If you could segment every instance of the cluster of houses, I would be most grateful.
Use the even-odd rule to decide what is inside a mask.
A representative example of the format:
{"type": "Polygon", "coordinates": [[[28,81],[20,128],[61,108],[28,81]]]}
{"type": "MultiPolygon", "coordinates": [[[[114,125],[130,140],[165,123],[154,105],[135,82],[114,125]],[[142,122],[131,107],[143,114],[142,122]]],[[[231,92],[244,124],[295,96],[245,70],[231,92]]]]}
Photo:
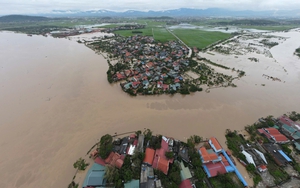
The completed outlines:
{"type": "MultiPolygon", "coordinates": [[[[282,116],[278,118],[272,118],[273,123],[274,121],[274,126],[272,127],[257,129],[257,133],[261,135],[270,141],[266,143],[259,143],[260,147],[259,146],[260,150],[248,144],[244,146],[240,145],[241,153],[245,156],[246,162],[245,162],[240,159],[237,159],[245,166],[248,164],[253,164],[259,172],[263,172],[267,171],[268,162],[265,156],[265,153],[269,153],[275,161],[277,165],[281,166],[285,166],[293,161],[282,149],[281,144],[289,143],[292,141],[296,149],[300,151],[299,143],[300,139],[300,125],[292,120],[286,116],[282,116]]],[[[262,117],[259,122],[265,123],[265,121],[262,117]]],[[[225,172],[224,168],[222,172],[225,172]]]]}
{"type": "Polygon", "coordinates": [[[101,32],[109,33],[120,30],[129,30],[144,29],[145,27],[145,25],[137,24],[124,24],[126,25],[122,25],[115,27],[102,29],[101,32]]]}
{"type": "Polygon", "coordinates": [[[186,146],[182,145],[180,141],[170,138],[163,136],[160,145],[162,146],[158,149],[154,149],[149,147],[149,143],[144,144],[145,137],[142,133],[138,137],[134,134],[130,135],[130,136],[115,140],[113,144],[113,150],[106,159],[100,158],[97,154],[97,150],[93,151],[90,155],[94,158],[94,164],[89,170],[87,174],[82,187],[84,188],[89,187],[106,187],[105,172],[105,166],[110,165],[114,166],[118,169],[121,169],[125,159],[126,155],[132,155],[136,152],[143,152],[145,156],[142,162],[141,168],[140,179],[138,180],[133,179],[133,180],[124,184],[124,188],[133,188],[137,187],[146,188],[162,188],[162,184],[160,180],[154,173],[154,169],[158,170],[167,175],[171,164],[177,163],[180,169],[181,184],[178,186],[181,188],[195,188],[195,185],[191,181],[192,176],[189,167],[186,167],[183,162],[179,162],[174,160],[174,158],[168,159],[166,156],[166,152],[174,152],[175,155],[181,156],[184,161],[189,162],[189,158],[186,146]]]}
{"type": "Polygon", "coordinates": [[[215,137],[211,137],[208,141],[208,143],[207,147],[204,146],[199,149],[199,153],[202,161],[202,165],[205,172],[209,178],[214,177],[220,174],[231,173],[229,172],[234,172],[246,188],[248,186],[247,183],[243,177],[235,166],[234,161],[228,156],[231,155],[229,151],[227,152],[224,150],[218,141],[215,137]]]}
{"type": "Polygon", "coordinates": [[[178,90],[181,86],[184,78],[180,75],[184,72],[185,67],[189,66],[189,62],[186,56],[188,55],[189,49],[176,42],[172,41],[165,43],[155,43],[153,38],[148,36],[141,36],[137,35],[120,40],[112,40],[110,43],[110,54],[114,57],[118,57],[122,60],[119,63],[131,65],[124,69],[113,71],[111,75],[114,82],[125,80],[121,85],[124,91],[132,90],[136,93],[139,88],[150,93],[156,88],[163,91],[173,90],[174,91],[178,90]]]}
{"type": "Polygon", "coordinates": [[[258,129],[257,131],[264,136],[270,140],[270,142],[281,144],[292,142],[297,150],[300,151],[300,146],[299,148],[300,142],[300,124],[296,122],[295,122],[286,116],[284,115],[277,119],[273,118],[273,120],[275,124],[273,127],[258,129]]]}

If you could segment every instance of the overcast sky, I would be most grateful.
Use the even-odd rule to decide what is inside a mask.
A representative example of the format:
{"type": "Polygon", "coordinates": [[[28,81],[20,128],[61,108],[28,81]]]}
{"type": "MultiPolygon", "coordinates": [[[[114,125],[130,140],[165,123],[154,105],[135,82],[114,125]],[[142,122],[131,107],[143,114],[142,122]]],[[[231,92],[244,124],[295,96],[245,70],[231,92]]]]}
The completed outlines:
{"type": "Polygon", "coordinates": [[[201,9],[212,8],[222,8],[244,10],[278,10],[282,9],[287,10],[300,9],[300,0],[0,0],[0,15],[11,14],[22,14],[43,13],[47,13],[52,11],[50,10],[85,10],[104,9],[117,11],[134,10],[140,10],[144,11],[149,10],[163,10],[181,8],[197,8],[201,9]]]}

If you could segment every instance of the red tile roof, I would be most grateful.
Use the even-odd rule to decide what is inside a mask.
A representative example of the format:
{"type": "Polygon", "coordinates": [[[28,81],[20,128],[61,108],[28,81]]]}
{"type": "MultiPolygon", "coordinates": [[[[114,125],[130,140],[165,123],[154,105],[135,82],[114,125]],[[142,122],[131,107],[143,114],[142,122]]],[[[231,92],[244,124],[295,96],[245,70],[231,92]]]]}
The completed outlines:
{"type": "Polygon", "coordinates": [[[185,179],[187,180],[182,181],[180,185],[179,184],[179,188],[192,188],[192,185],[189,179],[185,179]]]}
{"type": "Polygon", "coordinates": [[[120,169],[122,166],[124,162],[122,159],[117,159],[115,163],[115,166],[120,169]]]}
{"type": "Polygon", "coordinates": [[[213,153],[209,154],[205,147],[201,147],[200,150],[201,155],[204,163],[210,162],[219,158],[218,157],[216,154],[217,153],[213,153]]]}
{"type": "Polygon", "coordinates": [[[288,140],[288,138],[286,137],[277,130],[278,129],[272,128],[264,128],[262,129],[258,129],[259,132],[265,135],[266,135],[266,137],[270,139],[272,137],[274,138],[276,142],[287,142],[288,140]]]}
{"type": "Polygon", "coordinates": [[[168,90],[169,89],[169,85],[165,84],[163,84],[163,88],[164,90],[168,90]]]}
{"type": "Polygon", "coordinates": [[[100,165],[105,166],[106,165],[105,161],[101,158],[97,157],[94,161],[96,163],[100,165]]]}
{"type": "Polygon", "coordinates": [[[212,143],[216,149],[217,150],[221,150],[222,148],[218,141],[215,137],[211,137],[210,139],[212,143]]]}
{"type": "Polygon", "coordinates": [[[218,173],[223,174],[225,174],[227,172],[223,164],[219,162],[217,163],[210,163],[206,164],[206,166],[208,169],[210,173],[211,177],[214,177],[218,175],[218,173]]]}
{"type": "Polygon", "coordinates": [[[286,116],[281,116],[279,119],[281,122],[287,125],[291,126],[295,124],[295,122],[290,119],[286,116]]]}
{"type": "Polygon", "coordinates": [[[114,152],[111,152],[107,158],[105,160],[106,165],[107,164],[111,163],[112,159],[114,155],[114,152]]]}
{"type": "Polygon", "coordinates": [[[277,142],[284,142],[288,141],[288,138],[281,134],[277,134],[279,135],[273,135],[273,136],[277,142]]]}
{"type": "Polygon", "coordinates": [[[161,171],[165,174],[167,175],[168,174],[169,164],[169,160],[166,159],[162,157],[159,157],[158,162],[158,164],[157,169],[161,171]]]}
{"type": "Polygon", "coordinates": [[[150,148],[146,148],[144,161],[143,162],[148,164],[151,165],[153,164],[153,160],[155,152],[155,150],[150,148]]]}
{"type": "Polygon", "coordinates": [[[109,155],[104,161],[106,164],[111,164],[112,166],[116,166],[117,168],[121,168],[123,164],[123,159],[120,157],[122,156],[117,153],[111,152],[109,155]]]}
{"type": "Polygon", "coordinates": [[[277,129],[273,128],[265,128],[266,131],[270,133],[269,134],[273,135],[274,134],[281,134],[277,129]]]}

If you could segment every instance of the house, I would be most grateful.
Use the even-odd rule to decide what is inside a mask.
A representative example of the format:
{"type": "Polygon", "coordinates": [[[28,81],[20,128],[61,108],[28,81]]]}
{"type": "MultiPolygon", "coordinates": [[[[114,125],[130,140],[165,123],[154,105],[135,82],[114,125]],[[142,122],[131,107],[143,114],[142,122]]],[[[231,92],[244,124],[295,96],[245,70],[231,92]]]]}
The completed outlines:
{"type": "Polygon", "coordinates": [[[129,83],[124,84],[123,88],[126,90],[130,88],[132,84],[132,82],[127,82],[129,83]]]}
{"type": "Polygon", "coordinates": [[[181,168],[180,173],[181,179],[182,181],[188,179],[192,178],[191,172],[190,172],[189,168],[184,166],[183,162],[181,160],[180,165],[180,170],[181,168]]]}
{"type": "Polygon", "coordinates": [[[300,150],[300,144],[298,142],[294,142],[294,145],[297,151],[299,152],[300,150]]]}
{"type": "Polygon", "coordinates": [[[153,163],[154,156],[155,152],[155,150],[151,148],[146,148],[145,155],[145,159],[144,157],[143,163],[144,163],[151,166],[153,163]]]}
{"type": "Polygon", "coordinates": [[[300,131],[295,128],[291,126],[289,126],[285,124],[283,124],[283,126],[281,128],[282,132],[288,137],[292,140],[300,140],[300,131]]]}
{"type": "Polygon", "coordinates": [[[267,171],[267,166],[265,165],[262,165],[258,166],[258,168],[259,172],[263,172],[267,171]]]}
{"type": "Polygon", "coordinates": [[[180,185],[179,184],[179,188],[193,188],[193,187],[190,180],[189,179],[185,179],[187,180],[182,181],[180,185]]]}
{"type": "Polygon", "coordinates": [[[163,84],[162,89],[163,87],[163,91],[169,90],[169,85],[165,84],[163,84]]]}
{"type": "Polygon", "coordinates": [[[124,183],[124,188],[139,188],[140,186],[139,187],[139,183],[140,185],[139,180],[131,180],[130,182],[124,183]]]}
{"type": "Polygon", "coordinates": [[[275,143],[279,143],[281,144],[289,142],[289,140],[282,134],[276,129],[274,128],[264,128],[256,130],[261,134],[265,135],[270,141],[274,141],[275,143]]]}
{"type": "Polygon", "coordinates": [[[117,74],[116,72],[116,76],[117,80],[121,80],[125,78],[126,78],[123,74],[118,72],[117,74]]]}
{"type": "Polygon", "coordinates": [[[247,152],[244,150],[242,152],[244,156],[245,156],[248,163],[251,164],[253,164],[256,168],[256,165],[253,159],[252,155],[251,155],[247,152]]]}
{"type": "Polygon", "coordinates": [[[169,167],[169,163],[173,163],[174,159],[167,159],[165,155],[165,153],[170,151],[169,148],[169,143],[168,145],[169,138],[162,136],[161,147],[160,149],[156,149],[153,161],[152,167],[161,171],[165,174],[167,175],[168,173],[169,167]]]}
{"type": "Polygon", "coordinates": [[[104,179],[105,171],[105,166],[100,165],[96,163],[94,163],[92,167],[89,169],[87,173],[84,181],[82,186],[83,188],[90,187],[104,187],[106,184],[106,180],[104,179]]]}
{"type": "Polygon", "coordinates": [[[157,88],[162,88],[163,84],[161,81],[158,81],[157,84],[157,88]]]}
{"type": "Polygon", "coordinates": [[[121,155],[115,152],[111,152],[108,157],[104,160],[106,164],[109,164],[116,167],[120,169],[122,166],[124,162],[125,155],[121,155]]]}
{"type": "Polygon", "coordinates": [[[138,81],[134,82],[132,82],[132,86],[135,90],[140,84],[140,82],[138,81]]]}
{"type": "Polygon", "coordinates": [[[215,137],[211,137],[209,140],[209,143],[216,153],[217,153],[221,152],[223,148],[221,146],[215,137]]]}
{"type": "Polygon", "coordinates": [[[201,147],[199,150],[200,158],[201,156],[202,163],[217,162],[222,160],[220,159],[222,158],[218,157],[218,155],[211,150],[207,151],[208,150],[204,147],[201,147]]]}

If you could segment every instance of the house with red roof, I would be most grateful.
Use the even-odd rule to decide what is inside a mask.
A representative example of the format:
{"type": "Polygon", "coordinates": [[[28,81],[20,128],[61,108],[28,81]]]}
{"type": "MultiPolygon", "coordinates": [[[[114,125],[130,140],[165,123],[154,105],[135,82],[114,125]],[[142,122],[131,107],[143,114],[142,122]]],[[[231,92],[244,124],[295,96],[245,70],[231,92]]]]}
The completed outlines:
{"type": "Polygon", "coordinates": [[[165,174],[167,175],[168,173],[169,168],[169,164],[174,162],[174,159],[167,159],[165,155],[166,152],[169,152],[169,143],[168,145],[169,138],[168,138],[164,136],[163,135],[161,143],[161,147],[160,149],[156,149],[153,161],[152,167],[161,171],[165,174]]]}
{"type": "Polygon", "coordinates": [[[256,130],[261,134],[262,134],[268,138],[270,140],[275,142],[276,143],[283,144],[289,142],[289,139],[278,131],[276,128],[264,128],[256,130]]]}
{"type": "MultiPolygon", "coordinates": [[[[116,167],[120,169],[122,166],[124,162],[125,155],[121,155],[115,152],[111,152],[108,157],[104,160],[105,164],[109,164],[116,167]]],[[[99,160],[98,160],[99,164],[103,161],[99,160]]]]}
{"type": "Polygon", "coordinates": [[[163,84],[163,82],[159,81],[157,83],[157,88],[162,88],[163,84]]]}
{"type": "Polygon", "coordinates": [[[120,80],[126,78],[123,74],[118,72],[117,74],[116,72],[116,76],[117,80],[120,80]]]}
{"type": "Polygon", "coordinates": [[[219,157],[218,156],[215,152],[214,153],[211,149],[209,153],[205,147],[201,147],[199,150],[199,153],[202,160],[202,163],[217,162],[221,161],[222,159],[223,158],[219,157]]]}
{"type": "Polygon", "coordinates": [[[163,91],[169,90],[169,85],[165,84],[164,84],[163,84],[162,88],[163,86],[163,91]]]}
{"type": "Polygon", "coordinates": [[[209,143],[216,153],[218,153],[222,151],[222,149],[223,149],[218,141],[215,137],[211,137],[209,140],[209,143]]]}
{"type": "Polygon", "coordinates": [[[154,156],[155,154],[155,150],[151,148],[146,148],[145,155],[143,162],[143,163],[147,164],[151,166],[153,163],[154,156]]]}
{"type": "Polygon", "coordinates": [[[179,184],[179,188],[193,188],[190,180],[189,179],[185,179],[187,180],[182,181],[180,185],[179,184]]]}
{"type": "Polygon", "coordinates": [[[134,82],[132,82],[132,86],[135,90],[140,84],[140,82],[138,81],[134,82]]]}

